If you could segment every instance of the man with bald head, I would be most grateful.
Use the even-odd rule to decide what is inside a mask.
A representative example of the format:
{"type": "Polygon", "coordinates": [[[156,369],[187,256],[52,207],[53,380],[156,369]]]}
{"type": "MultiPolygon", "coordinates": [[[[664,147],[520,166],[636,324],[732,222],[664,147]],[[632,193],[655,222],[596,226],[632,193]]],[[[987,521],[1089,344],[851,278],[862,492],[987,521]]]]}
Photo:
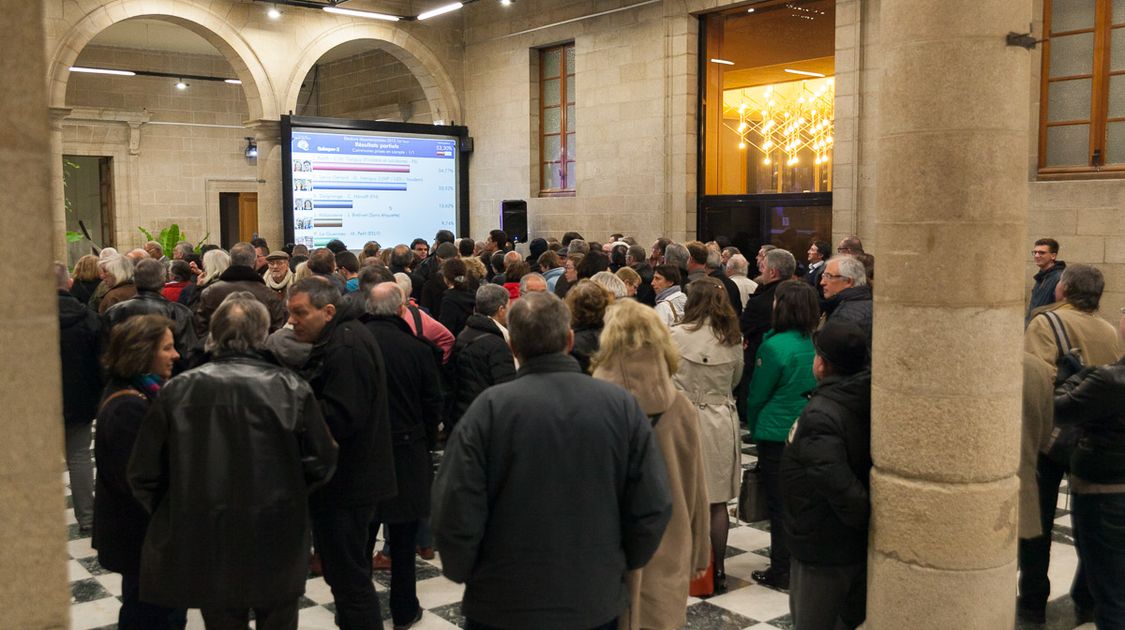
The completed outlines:
{"type": "Polygon", "coordinates": [[[415,336],[403,318],[406,296],[396,282],[382,282],[371,288],[367,300],[367,313],[361,320],[377,342],[384,357],[398,494],[394,498],[380,502],[368,536],[367,558],[373,555],[376,529],[383,522],[389,539],[391,566],[390,606],[394,627],[406,627],[420,619],[422,611],[416,595],[414,554],[416,536],[420,520],[429,517],[432,473],[430,450],[434,447],[442,405],[437,362],[429,345],[415,336]]]}

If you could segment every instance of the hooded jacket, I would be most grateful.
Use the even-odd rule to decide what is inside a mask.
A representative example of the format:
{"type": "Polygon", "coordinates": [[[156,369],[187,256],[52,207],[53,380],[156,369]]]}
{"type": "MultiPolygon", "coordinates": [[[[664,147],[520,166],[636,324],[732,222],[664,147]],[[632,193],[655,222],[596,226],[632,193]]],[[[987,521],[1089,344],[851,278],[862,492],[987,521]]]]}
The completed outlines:
{"type": "Polygon", "coordinates": [[[691,575],[706,568],[710,561],[710,501],[707,491],[704,456],[696,408],[674,385],[662,353],[654,348],[645,348],[627,357],[616,356],[612,362],[600,364],[594,371],[594,378],[619,385],[634,395],[646,415],[655,419],[653,433],[667,467],[672,505],[672,515],[659,547],[644,568],[630,572],[626,579],[630,592],[630,605],[627,616],[629,630],[682,628],[686,622],[686,606],[691,575]]]}
{"type": "Polygon", "coordinates": [[[870,371],[865,371],[847,377],[831,376],[824,379],[813,392],[808,404],[796,422],[782,457],[779,471],[782,491],[783,519],[789,547],[793,557],[809,565],[840,565],[861,563],[866,561],[870,507],[869,475],[872,464],[870,452],[870,371]]]}

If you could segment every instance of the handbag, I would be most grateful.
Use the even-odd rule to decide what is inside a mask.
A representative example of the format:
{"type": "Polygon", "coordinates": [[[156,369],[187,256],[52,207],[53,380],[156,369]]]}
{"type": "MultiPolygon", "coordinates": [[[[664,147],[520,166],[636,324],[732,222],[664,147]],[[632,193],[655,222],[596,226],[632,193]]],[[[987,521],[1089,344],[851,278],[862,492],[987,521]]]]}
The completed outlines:
{"type": "Polygon", "coordinates": [[[689,596],[694,597],[706,597],[714,594],[714,561],[712,556],[704,576],[700,578],[691,580],[689,587],[689,596]]]}
{"type": "MultiPolygon", "coordinates": [[[[1041,315],[1046,317],[1053,331],[1057,349],[1055,386],[1057,386],[1082,370],[1083,364],[1080,351],[1072,346],[1064,325],[1056,312],[1046,312],[1041,315]]],[[[1052,429],[1045,454],[1048,459],[1069,471],[1070,459],[1081,436],[1079,426],[1071,425],[1061,427],[1056,425],[1052,429]]]]}
{"type": "Polygon", "coordinates": [[[738,504],[738,518],[745,522],[753,522],[762,521],[768,519],[767,499],[761,471],[757,463],[753,467],[744,469],[738,504]]]}

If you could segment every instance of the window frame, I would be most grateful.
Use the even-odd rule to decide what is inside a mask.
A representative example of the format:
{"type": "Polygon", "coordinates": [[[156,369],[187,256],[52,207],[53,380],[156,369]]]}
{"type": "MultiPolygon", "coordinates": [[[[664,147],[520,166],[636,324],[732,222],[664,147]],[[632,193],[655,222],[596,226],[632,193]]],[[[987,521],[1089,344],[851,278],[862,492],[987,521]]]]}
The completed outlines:
{"type": "Polygon", "coordinates": [[[577,126],[575,121],[574,132],[568,131],[569,116],[567,111],[569,106],[577,104],[567,85],[567,79],[572,76],[577,83],[576,72],[568,65],[567,54],[568,49],[574,49],[575,43],[571,41],[538,49],[539,74],[539,149],[537,162],[540,197],[573,197],[576,193],[576,182],[568,181],[567,173],[569,165],[573,164],[576,173],[576,160],[571,157],[571,147],[567,137],[572,133],[577,136],[577,126]],[[561,180],[562,186],[558,188],[548,188],[543,178],[543,170],[548,164],[562,165],[561,180]],[[547,105],[544,97],[545,85],[548,80],[559,80],[559,105],[547,105]],[[559,108],[559,133],[549,133],[545,131],[546,111],[555,108],[559,108]],[[559,137],[560,151],[558,160],[545,160],[546,138],[555,136],[559,137]],[[557,49],[560,57],[558,74],[549,76],[545,74],[545,57],[557,49]]]}
{"type": "Polygon", "coordinates": [[[1073,179],[1107,177],[1125,177],[1125,161],[1106,164],[1108,123],[1125,123],[1125,115],[1109,116],[1110,77],[1125,75],[1125,69],[1112,70],[1110,65],[1112,34],[1114,30],[1125,29],[1125,22],[1113,23],[1112,0],[1096,0],[1093,27],[1051,32],[1053,0],[1044,0],[1042,54],[1041,59],[1037,169],[1041,179],[1073,179]],[[1050,77],[1051,43],[1052,37],[1093,34],[1091,73],[1050,77]],[[1091,80],[1091,110],[1088,118],[1048,122],[1050,89],[1052,83],[1085,79],[1091,80]],[[1048,128],[1088,124],[1087,164],[1079,166],[1047,166],[1048,128]]]}

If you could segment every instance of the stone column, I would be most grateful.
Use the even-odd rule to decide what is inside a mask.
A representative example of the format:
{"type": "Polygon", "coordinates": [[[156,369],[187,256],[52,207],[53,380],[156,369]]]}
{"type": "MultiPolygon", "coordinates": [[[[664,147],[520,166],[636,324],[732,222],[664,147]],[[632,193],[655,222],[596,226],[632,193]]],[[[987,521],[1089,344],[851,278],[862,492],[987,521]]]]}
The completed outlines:
{"type": "Polygon", "coordinates": [[[1024,32],[1032,17],[1030,0],[883,0],[881,34],[884,72],[880,97],[876,227],[879,243],[874,325],[872,522],[867,626],[868,630],[994,629],[1014,627],[1021,383],[1022,283],[1026,231],[1029,51],[1004,44],[1008,31],[1024,32]]]}
{"type": "Polygon", "coordinates": [[[280,121],[258,120],[245,125],[254,135],[258,151],[257,161],[258,183],[258,234],[267,241],[271,249],[279,249],[284,245],[282,203],[282,173],[280,137],[280,121]]]}
{"type": "Polygon", "coordinates": [[[11,573],[0,581],[0,607],[5,628],[67,628],[69,599],[62,477],[63,448],[57,316],[53,267],[55,235],[52,208],[52,155],[49,136],[43,3],[23,0],[0,0],[0,14],[8,28],[0,43],[0,135],[3,139],[0,155],[0,180],[8,198],[0,217],[0,232],[16,246],[0,248],[0,399],[4,408],[0,418],[0,518],[0,565],[11,573]]]}
{"type": "Polygon", "coordinates": [[[50,148],[51,205],[54,228],[51,241],[54,248],[54,259],[67,263],[66,218],[63,158],[63,121],[72,111],[68,108],[50,108],[49,113],[50,148]]]}

